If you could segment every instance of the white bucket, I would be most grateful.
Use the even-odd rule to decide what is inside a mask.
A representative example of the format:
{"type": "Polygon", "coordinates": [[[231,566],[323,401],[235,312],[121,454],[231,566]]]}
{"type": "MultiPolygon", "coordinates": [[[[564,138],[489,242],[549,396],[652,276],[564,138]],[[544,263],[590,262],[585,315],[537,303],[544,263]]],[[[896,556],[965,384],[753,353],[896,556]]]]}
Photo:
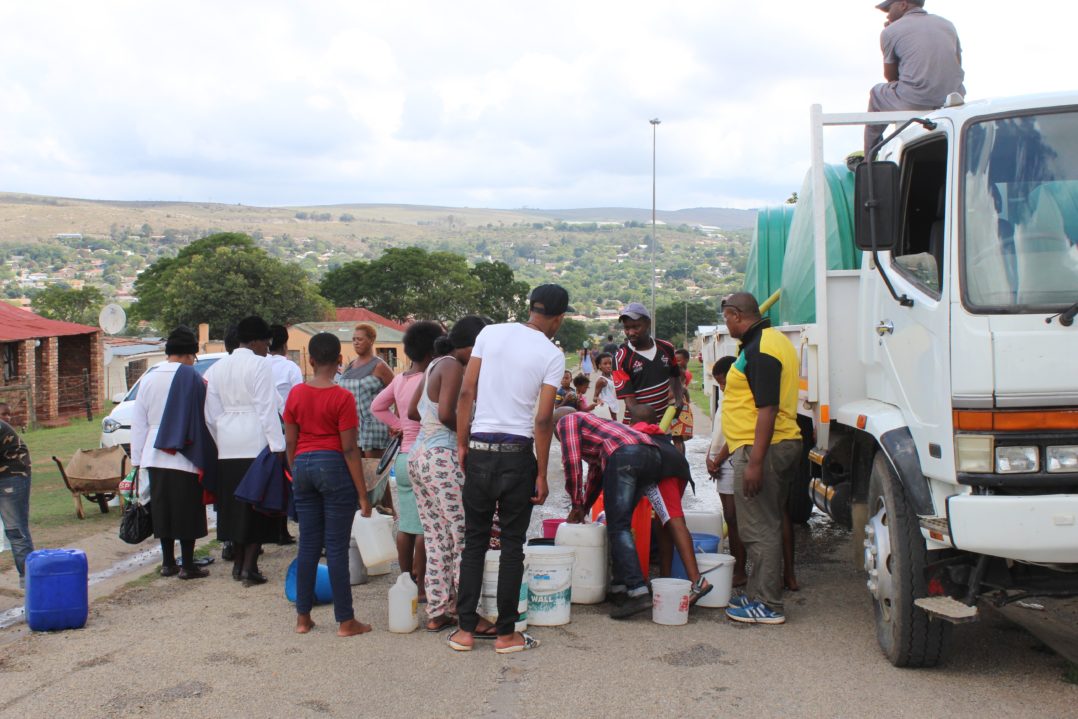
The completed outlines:
{"type": "Polygon", "coordinates": [[[573,568],[571,604],[597,604],[604,600],[609,582],[606,527],[600,524],[574,524],[564,523],[559,526],[555,541],[556,546],[572,547],[575,551],[575,562],[573,568]]]}
{"type": "Polygon", "coordinates": [[[724,519],[721,510],[688,510],[684,512],[686,526],[690,533],[697,533],[708,534],[722,538],[725,536],[724,531],[724,519]]]}
{"type": "Polygon", "coordinates": [[[696,559],[699,571],[714,588],[703,597],[699,599],[696,606],[715,608],[720,608],[728,605],[732,590],[732,582],[735,559],[730,554],[701,553],[696,555],[696,559]]]}
{"type": "Polygon", "coordinates": [[[397,555],[392,529],[393,523],[393,517],[374,512],[370,518],[363,517],[361,513],[357,511],[353,522],[352,533],[365,564],[370,568],[375,565],[395,559],[397,555]]]}
{"type": "Polygon", "coordinates": [[[547,546],[529,546],[525,549],[528,565],[525,571],[529,592],[528,616],[530,624],[534,626],[558,626],[570,623],[572,583],[575,550],[569,547],[547,546]]]}
{"type": "Polygon", "coordinates": [[[350,585],[356,585],[366,584],[369,580],[367,568],[363,562],[355,538],[350,538],[349,555],[349,569],[350,585]]]}
{"type": "Polygon", "coordinates": [[[669,625],[673,626],[686,624],[688,620],[689,597],[692,582],[688,580],[669,578],[659,578],[652,580],[653,609],[652,614],[653,622],[663,625],[669,625]]]}
{"type": "MultiPolygon", "coordinates": [[[[497,550],[488,550],[485,559],[482,592],[478,614],[492,623],[497,623],[498,616],[497,597],[501,552],[497,550]]],[[[529,593],[527,581],[522,581],[519,589],[518,600],[518,609],[519,617],[515,627],[516,631],[521,632],[527,629],[528,623],[528,613],[529,593]]],[[[529,559],[525,557],[524,561],[525,573],[525,578],[529,559]]]]}
{"type": "Polygon", "coordinates": [[[391,571],[391,564],[388,560],[375,565],[367,567],[367,574],[370,576],[379,576],[389,574],[391,571]]]}

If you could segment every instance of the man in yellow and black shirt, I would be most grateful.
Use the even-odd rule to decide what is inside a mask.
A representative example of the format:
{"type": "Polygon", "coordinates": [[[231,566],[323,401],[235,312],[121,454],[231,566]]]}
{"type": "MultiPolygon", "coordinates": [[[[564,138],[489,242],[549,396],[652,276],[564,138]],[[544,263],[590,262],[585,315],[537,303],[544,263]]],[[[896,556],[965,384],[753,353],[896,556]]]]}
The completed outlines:
{"type": "Polygon", "coordinates": [[[752,568],[748,576],[745,594],[732,599],[726,613],[730,619],[746,623],[781,624],[786,620],[783,611],[782,521],[784,509],[801,453],[801,434],[796,421],[799,365],[796,351],[790,341],[761,316],[756,299],[750,293],[738,292],[722,301],[722,315],[731,336],[742,341],[740,354],[727,374],[727,384],[722,403],[722,428],[734,468],[735,503],[740,535],[752,568]]]}

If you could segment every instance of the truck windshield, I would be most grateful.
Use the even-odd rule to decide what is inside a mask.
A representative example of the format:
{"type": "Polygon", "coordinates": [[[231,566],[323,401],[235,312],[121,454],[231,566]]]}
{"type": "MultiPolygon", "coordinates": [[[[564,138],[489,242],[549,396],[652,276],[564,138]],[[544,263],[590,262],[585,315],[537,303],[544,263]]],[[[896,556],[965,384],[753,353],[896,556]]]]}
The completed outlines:
{"type": "Polygon", "coordinates": [[[1078,113],[1072,110],[1010,117],[999,117],[970,124],[966,130],[963,164],[964,180],[964,231],[961,245],[966,306],[973,312],[1026,313],[1059,311],[1078,300],[1078,158],[1078,113]]]}

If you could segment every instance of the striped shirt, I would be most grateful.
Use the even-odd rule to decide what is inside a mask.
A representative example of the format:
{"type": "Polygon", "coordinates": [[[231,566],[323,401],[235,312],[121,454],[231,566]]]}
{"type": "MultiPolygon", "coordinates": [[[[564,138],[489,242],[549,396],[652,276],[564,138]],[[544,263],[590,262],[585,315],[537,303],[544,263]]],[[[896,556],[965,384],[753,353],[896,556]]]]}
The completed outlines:
{"type": "MultiPolygon", "coordinates": [[[[614,359],[614,381],[617,398],[621,400],[632,398],[639,403],[651,406],[655,411],[657,418],[661,418],[670,402],[669,394],[671,377],[680,373],[673,345],[666,341],[658,338],[652,338],[655,345],[655,353],[653,358],[649,359],[626,343],[619,347],[614,359]]],[[[625,424],[631,423],[630,414],[626,408],[623,419],[625,424]]]]}
{"type": "Polygon", "coordinates": [[[557,423],[556,432],[561,444],[562,460],[566,481],[565,488],[574,506],[590,507],[595,501],[602,489],[602,476],[607,461],[614,452],[625,446],[645,445],[654,446],[654,442],[646,435],[614,421],[602,419],[595,415],[577,411],[564,417],[557,423]],[[589,466],[587,478],[583,476],[581,461],[586,461],[589,466]]]}

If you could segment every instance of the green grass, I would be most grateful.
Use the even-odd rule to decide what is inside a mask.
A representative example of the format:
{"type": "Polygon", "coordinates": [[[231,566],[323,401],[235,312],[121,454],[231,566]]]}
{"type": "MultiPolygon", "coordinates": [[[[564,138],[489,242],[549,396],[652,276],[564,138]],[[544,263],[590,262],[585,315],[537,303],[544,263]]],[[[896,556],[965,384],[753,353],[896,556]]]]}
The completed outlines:
{"type": "Polygon", "coordinates": [[[704,389],[703,382],[704,372],[701,361],[694,357],[689,361],[689,370],[692,375],[692,382],[690,388],[690,394],[693,404],[707,415],[710,416],[711,403],[709,398],[704,389]]]}

